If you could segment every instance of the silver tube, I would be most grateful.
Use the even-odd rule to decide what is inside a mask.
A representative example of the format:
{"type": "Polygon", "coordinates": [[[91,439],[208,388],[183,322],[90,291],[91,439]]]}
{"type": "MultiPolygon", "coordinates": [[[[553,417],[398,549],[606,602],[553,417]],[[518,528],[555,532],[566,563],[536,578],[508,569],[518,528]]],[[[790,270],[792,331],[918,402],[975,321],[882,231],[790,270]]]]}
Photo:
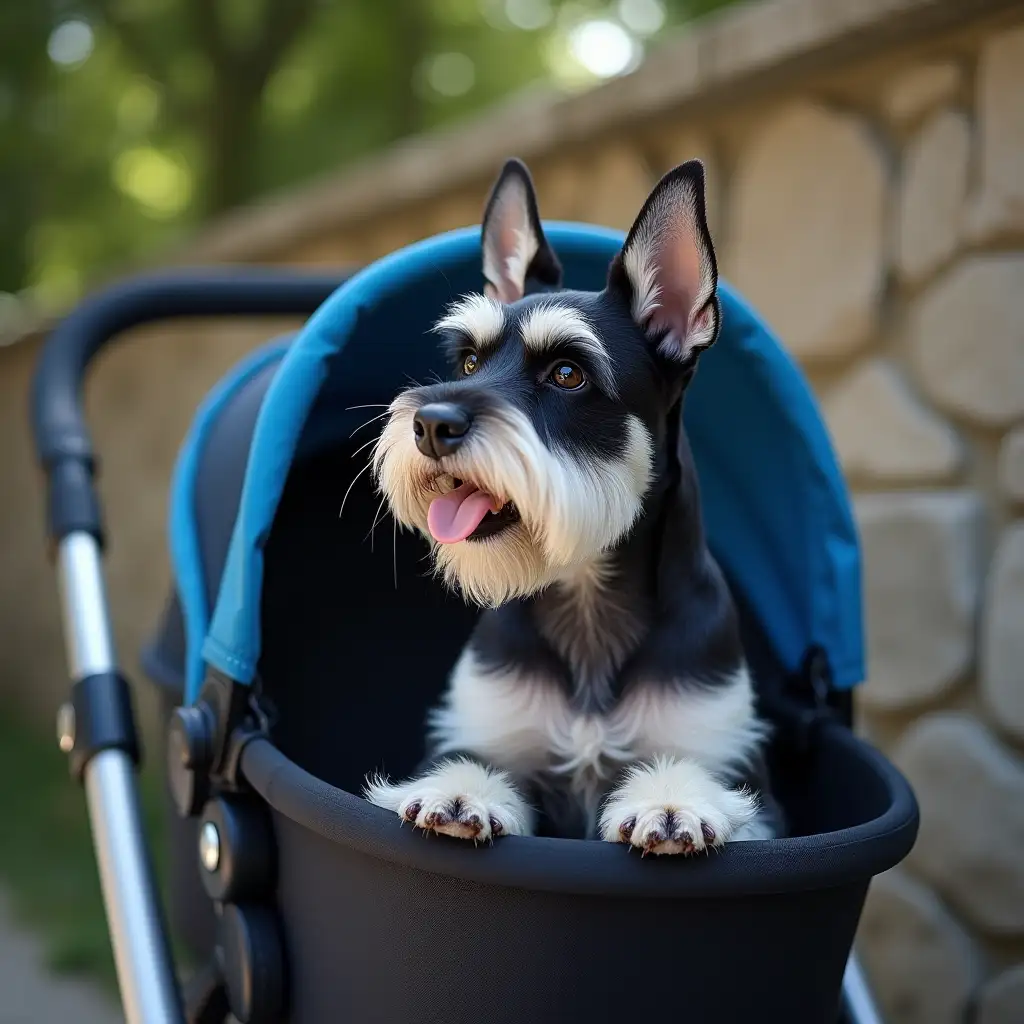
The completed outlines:
{"type": "MultiPolygon", "coordinates": [[[[112,749],[100,752],[90,760],[85,769],[85,789],[95,849],[123,1007],[128,1024],[181,1024],[183,1015],[145,839],[137,792],[134,765],[124,752],[112,749]]],[[[60,542],[59,573],[69,671],[73,680],[117,668],[112,641],[99,546],[91,535],[75,532],[60,542]]]]}
{"type": "Polygon", "coordinates": [[[110,629],[100,550],[96,540],[88,533],[72,533],[61,542],[59,552],[59,579],[64,617],[64,632],[69,670],[72,680],[115,669],[116,662],[110,629]]]}
{"type": "Polygon", "coordinates": [[[855,952],[851,952],[844,974],[843,985],[843,998],[851,1024],[883,1024],[881,1016],[870,990],[866,977],[855,952]]]}

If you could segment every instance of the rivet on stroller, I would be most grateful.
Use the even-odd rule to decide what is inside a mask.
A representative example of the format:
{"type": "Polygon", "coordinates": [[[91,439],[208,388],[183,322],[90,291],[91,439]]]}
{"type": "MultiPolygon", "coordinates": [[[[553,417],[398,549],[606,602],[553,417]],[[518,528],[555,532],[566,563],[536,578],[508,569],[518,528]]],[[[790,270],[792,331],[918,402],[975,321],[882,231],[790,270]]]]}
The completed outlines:
{"type": "MultiPolygon", "coordinates": [[[[49,531],[58,548],[73,689],[62,715],[62,742],[86,788],[123,1001],[130,1022],[198,1021],[389,1022],[572,1022],[670,1018],[868,1024],[878,1018],[850,949],[870,879],[906,856],[917,833],[917,804],[897,770],[851,732],[852,690],[864,675],[859,549],[849,502],[825,429],[803,377],[753,311],[723,285],[723,330],[688,391],[684,416],[698,469],[709,542],[735,593],[763,710],[775,725],[770,767],[793,830],[789,838],[733,844],[708,859],[641,858],[612,843],[509,837],[488,848],[420,836],[357,796],[367,771],[407,774],[422,756],[424,712],[437,699],[476,614],[426,573],[425,544],[384,521],[368,536],[379,506],[359,451],[375,428],[362,425],[407,382],[443,368],[428,329],[447,301],[479,287],[479,229],[433,237],[392,254],[343,280],[250,268],[156,277],[127,283],[88,301],[57,328],[45,348],[36,378],[33,411],[37,447],[50,486],[49,531]],[[183,993],[177,984],[139,821],[132,771],[137,752],[128,691],[112,651],[100,562],[102,532],[92,480],[95,462],[79,404],[82,379],[92,355],[126,326],[169,317],[313,314],[301,331],[254,352],[208,395],[182,448],[172,489],[169,538],[176,586],[143,661],[163,696],[172,863],[170,918],[201,964],[183,993]]],[[[587,225],[551,224],[545,228],[574,288],[599,288],[623,236],[587,225]]]]}

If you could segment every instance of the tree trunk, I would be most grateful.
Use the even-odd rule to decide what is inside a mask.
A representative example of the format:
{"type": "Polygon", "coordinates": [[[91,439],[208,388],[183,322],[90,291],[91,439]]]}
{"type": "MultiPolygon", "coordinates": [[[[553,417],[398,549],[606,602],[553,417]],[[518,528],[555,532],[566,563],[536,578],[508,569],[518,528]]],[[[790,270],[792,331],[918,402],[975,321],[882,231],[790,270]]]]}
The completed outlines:
{"type": "Polygon", "coordinates": [[[216,90],[214,102],[204,118],[202,125],[203,145],[206,161],[200,195],[203,217],[215,216],[251,198],[252,178],[250,171],[254,157],[255,118],[260,100],[260,93],[253,95],[237,89],[237,84],[221,80],[216,90]]]}

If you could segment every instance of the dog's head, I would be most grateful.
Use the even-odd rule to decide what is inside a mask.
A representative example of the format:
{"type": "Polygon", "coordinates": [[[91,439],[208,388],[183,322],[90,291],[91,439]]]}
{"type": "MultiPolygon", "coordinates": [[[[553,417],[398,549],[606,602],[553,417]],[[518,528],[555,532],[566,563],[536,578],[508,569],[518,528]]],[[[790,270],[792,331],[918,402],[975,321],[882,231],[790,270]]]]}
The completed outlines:
{"type": "Polygon", "coordinates": [[[399,523],[421,531],[433,544],[435,563],[445,579],[477,603],[492,605],[535,592],[588,563],[622,539],[640,516],[647,489],[675,448],[665,443],[672,417],[701,352],[715,341],[719,325],[716,260],[706,223],[703,167],[696,160],[679,166],[662,178],[643,206],[600,292],[561,291],[561,267],[543,234],[531,178],[524,164],[510,159],[497,180],[485,210],[482,234],[484,291],[456,301],[435,327],[452,360],[453,380],[409,389],[395,399],[372,458],[377,481],[399,523]]]}

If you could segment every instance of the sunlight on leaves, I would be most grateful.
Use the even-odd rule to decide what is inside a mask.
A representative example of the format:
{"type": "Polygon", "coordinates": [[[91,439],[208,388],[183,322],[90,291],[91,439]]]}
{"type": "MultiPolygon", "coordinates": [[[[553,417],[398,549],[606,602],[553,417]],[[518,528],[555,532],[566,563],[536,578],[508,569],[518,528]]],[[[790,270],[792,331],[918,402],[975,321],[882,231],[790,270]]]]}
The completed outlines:
{"type": "Polygon", "coordinates": [[[36,281],[31,290],[31,298],[34,305],[43,310],[57,310],[73,303],[81,294],[83,282],[80,270],[73,262],[56,260],[45,264],[41,267],[36,281]]]}
{"type": "Polygon", "coordinates": [[[128,134],[138,135],[143,134],[152,128],[159,114],[160,108],[160,97],[157,91],[147,79],[139,78],[132,82],[124,91],[117,103],[117,117],[119,127],[128,134]]]}
{"type": "Polygon", "coordinates": [[[37,285],[48,295],[67,294],[166,246],[183,242],[206,221],[274,190],[288,188],[325,173],[339,174],[348,163],[403,138],[475,117],[521,89],[581,91],[636,67],[647,46],[687,22],[734,0],[420,0],[404,3],[344,4],[323,0],[6,0],[12,15],[0,33],[0,218],[5,245],[0,251],[0,290],[14,295],[37,285]],[[59,230],[60,240],[36,246],[39,228],[59,230]]]}
{"type": "Polygon", "coordinates": [[[426,83],[434,92],[444,97],[455,97],[464,95],[470,91],[475,83],[476,71],[473,61],[463,53],[451,52],[438,54],[428,59],[424,65],[424,76],[426,83]]]}
{"type": "Polygon", "coordinates": [[[114,183],[122,193],[136,202],[151,216],[161,219],[175,217],[187,207],[192,197],[193,179],[189,167],[179,155],[151,147],[139,147],[124,151],[115,159],[112,170],[114,183]]]}
{"type": "Polygon", "coordinates": [[[47,53],[54,63],[67,68],[77,67],[86,61],[93,51],[95,42],[92,28],[85,20],[73,19],[60,23],[51,33],[47,43],[47,53]]]}
{"type": "Polygon", "coordinates": [[[307,67],[286,67],[281,69],[270,79],[265,90],[264,101],[269,112],[281,118],[292,117],[308,109],[314,98],[316,89],[313,73],[307,67]]]}
{"type": "Polygon", "coordinates": [[[554,15],[549,0],[505,0],[504,10],[506,18],[515,27],[525,31],[532,31],[542,28],[551,22],[554,15]]]}
{"type": "Polygon", "coordinates": [[[569,50],[574,58],[593,75],[599,78],[610,78],[634,69],[639,63],[642,54],[639,45],[621,25],[609,20],[593,20],[584,22],[571,31],[569,38],[569,50]]]}
{"type": "Polygon", "coordinates": [[[641,36],[649,36],[658,32],[664,24],[666,19],[666,10],[661,0],[619,0],[617,7],[618,17],[629,30],[641,36]]]}

